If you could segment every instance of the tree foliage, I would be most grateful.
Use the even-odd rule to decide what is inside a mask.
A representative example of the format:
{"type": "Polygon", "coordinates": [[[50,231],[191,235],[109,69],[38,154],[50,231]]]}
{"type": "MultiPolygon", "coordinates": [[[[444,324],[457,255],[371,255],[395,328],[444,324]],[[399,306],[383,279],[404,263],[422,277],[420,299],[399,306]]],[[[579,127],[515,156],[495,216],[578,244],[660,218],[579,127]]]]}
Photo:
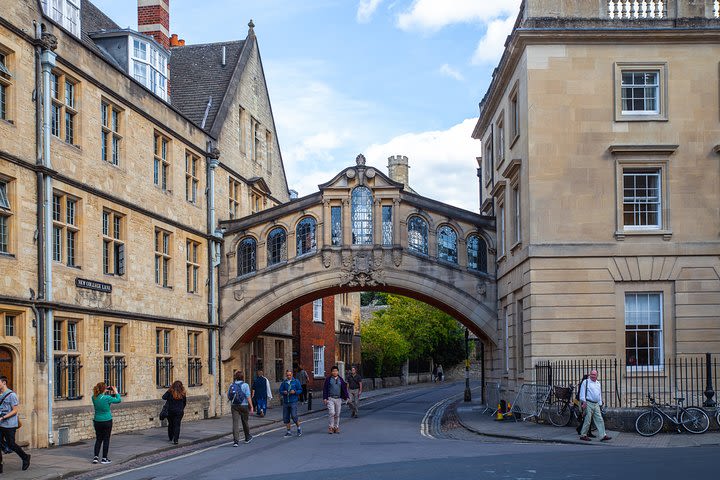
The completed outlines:
{"type": "Polygon", "coordinates": [[[387,371],[401,358],[400,363],[409,358],[416,359],[432,358],[435,362],[450,366],[456,364],[465,358],[464,329],[454,318],[427,304],[406,297],[395,295],[387,295],[388,308],[374,313],[373,319],[363,325],[362,338],[363,357],[369,359],[379,359],[377,351],[382,350],[383,356],[374,368],[387,371]],[[369,336],[370,344],[366,344],[366,333],[369,329],[369,336]],[[404,345],[397,341],[398,336],[404,340],[404,345]],[[373,343],[380,341],[380,346],[373,343]],[[399,354],[405,350],[404,356],[399,354]]]}
{"type": "Polygon", "coordinates": [[[376,376],[382,376],[384,372],[394,372],[408,357],[410,353],[410,345],[402,335],[385,322],[373,320],[364,324],[361,333],[361,342],[363,359],[374,366],[375,371],[372,373],[376,376]]]}
{"type": "Polygon", "coordinates": [[[387,305],[388,298],[388,294],[381,292],[377,292],[371,291],[369,292],[361,292],[361,306],[368,306],[372,304],[379,305],[387,305]]]}

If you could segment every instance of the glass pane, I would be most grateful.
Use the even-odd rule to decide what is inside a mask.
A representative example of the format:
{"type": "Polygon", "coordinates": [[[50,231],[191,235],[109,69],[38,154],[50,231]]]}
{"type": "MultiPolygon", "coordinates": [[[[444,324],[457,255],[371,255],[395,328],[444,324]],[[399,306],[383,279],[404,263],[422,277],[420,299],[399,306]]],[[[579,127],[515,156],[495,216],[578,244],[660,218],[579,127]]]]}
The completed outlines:
{"type": "Polygon", "coordinates": [[[351,197],[352,236],[352,243],[358,245],[373,244],[372,214],[373,202],[372,193],[368,187],[356,187],[353,191],[351,197]]]}
{"type": "Polygon", "coordinates": [[[425,254],[428,254],[428,226],[426,221],[420,217],[414,215],[408,222],[408,243],[409,249],[425,254]]]}
{"type": "Polygon", "coordinates": [[[341,207],[337,206],[331,206],[331,242],[333,246],[337,246],[341,245],[342,241],[342,228],[341,211],[341,207]]]}

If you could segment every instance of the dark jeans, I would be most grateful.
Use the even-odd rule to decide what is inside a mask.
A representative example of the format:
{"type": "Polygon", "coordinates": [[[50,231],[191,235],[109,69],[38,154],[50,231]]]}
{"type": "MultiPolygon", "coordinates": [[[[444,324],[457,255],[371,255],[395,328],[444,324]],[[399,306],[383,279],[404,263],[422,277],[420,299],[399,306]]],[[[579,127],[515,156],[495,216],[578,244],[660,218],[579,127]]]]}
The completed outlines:
{"type": "Polygon", "coordinates": [[[249,407],[246,405],[232,405],[231,408],[233,424],[233,436],[235,444],[239,442],[240,423],[242,423],[243,432],[246,440],[249,440],[251,436],[250,434],[248,421],[249,413],[249,407]]]}
{"type": "Polygon", "coordinates": [[[179,413],[170,413],[167,419],[168,423],[168,437],[170,441],[177,443],[179,439],[181,423],[184,413],[183,411],[179,413]]]}
{"type": "Polygon", "coordinates": [[[93,422],[96,434],[96,439],[94,449],[94,457],[100,456],[99,455],[101,443],[103,448],[102,454],[102,458],[107,458],[108,454],[111,433],[112,431],[112,420],[109,421],[93,422]]]}
{"type": "Polygon", "coordinates": [[[304,402],[307,401],[307,390],[308,392],[307,384],[303,384],[302,386],[302,390],[299,396],[299,400],[300,402],[304,402]]]}
{"type": "MultiPolygon", "coordinates": [[[[25,460],[30,456],[24,452],[20,446],[15,443],[15,436],[17,428],[6,428],[0,427],[0,433],[5,444],[8,448],[16,453],[21,459],[25,460]]],[[[2,457],[0,452],[0,461],[2,457]]]]}

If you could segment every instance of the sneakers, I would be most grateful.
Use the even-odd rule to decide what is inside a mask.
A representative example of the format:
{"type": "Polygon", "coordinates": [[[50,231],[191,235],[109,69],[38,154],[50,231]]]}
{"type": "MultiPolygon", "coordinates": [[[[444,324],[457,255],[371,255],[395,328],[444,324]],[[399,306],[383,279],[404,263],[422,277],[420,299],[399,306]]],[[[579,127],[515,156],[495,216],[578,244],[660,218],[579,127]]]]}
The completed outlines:
{"type": "Polygon", "coordinates": [[[298,427],[297,430],[297,437],[301,437],[302,436],[302,432],[301,428],[298,427]]]}
{"type": "Polygon", "coordinates": [[[581,435],[580,440],[584,441],[588,441],[588,442],[592,440],[587,436],[582,436],[581,435]]]}
{"type": "Polygon", "coordinates": [[[290,430],[288,429],[285,434],[284,437],[291,437],[292,435],[290,430]]]}
{"type": "Polygon", "coordinates": [[[606,435],[599,441],[605,442],[611,440],[611,439],[612,438],[607,435],[606,435]]]}
{"type": "Polygon", "coordinates": [[[104,464],[110,464],[112,463],[110,459],[106,458],[102,458],[101,462],[99,463],[104,464]]]}
{"type": "Polygon", "coordinates": [[[335,427],[334,429],[334,433],[339,434],[340,432],[340,431],[339,427],[335,427]]]}
{"type": "Polygon", "coordinates": [[[334,432],[334,428],[333,427],[329,427],[328,429],[328,433],[331,434],[335,433],[334,432]]]}
{"type": "Polygon", "coordinates": [[[237,447],[239,446],[238,442],[234,442],[233,445],[233,447],[237,447]]]}
{"type": "Polygon", "coordinates": [[[99,463],[99,459],[98,456],[95,456],[92,461],[92,464],[97,464],[99,463]]]}
{"type": "Polygon", "coordinates": [[[179,445],[177,444],[180,442],[176,441],[171,442],[175,445],[179,445]]]}
{"type": "Polygon", "coordinates": [[[253,439],[255,437],[251,436],[247,438],[244,441],[245,444],[249,444],[253,439]]]}

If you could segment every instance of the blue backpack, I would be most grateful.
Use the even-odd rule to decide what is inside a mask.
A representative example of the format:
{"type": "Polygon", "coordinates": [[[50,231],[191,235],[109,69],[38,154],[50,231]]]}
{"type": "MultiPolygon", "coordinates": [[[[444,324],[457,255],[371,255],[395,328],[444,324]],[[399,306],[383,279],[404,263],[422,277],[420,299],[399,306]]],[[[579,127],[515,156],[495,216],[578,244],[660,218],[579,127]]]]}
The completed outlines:
{"type": "Polygon", "coordinates": [[[232,405],[241,405],[246,399],[246,395],[242,388],[244,382],[237,383],[233,382],[230,386],[227,395],[228,399],[232,405]]]}

